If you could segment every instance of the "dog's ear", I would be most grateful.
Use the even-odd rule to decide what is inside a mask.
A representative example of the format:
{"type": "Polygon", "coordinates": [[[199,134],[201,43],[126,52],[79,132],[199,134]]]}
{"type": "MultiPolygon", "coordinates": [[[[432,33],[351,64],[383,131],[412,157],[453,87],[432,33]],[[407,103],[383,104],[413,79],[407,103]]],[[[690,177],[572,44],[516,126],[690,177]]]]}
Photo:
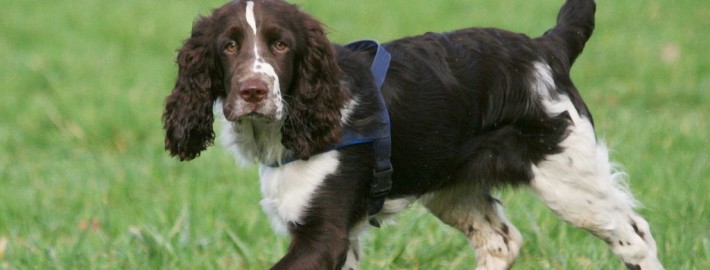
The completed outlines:
{"type": "Polygon", "coordinates": [[[344,105],[346,96],[340,85],[339,79],[341,71],[337,64],[333,48],[326,36],[320,23],[307,15],[304,15],[301,28],[303,32],[299,38],[301,46],[296,57],[296,70],[294,86],[290,93],[285,97],[290,106],[288,115],[283,128],[282,142],[286,148],[291,149],[300,159],[305,159],[339,140],[341,132],[341,110],[344,105]]]}
{"type": "Polygon", "coordinates": [[[215,36],[212,17],[201,17],[193,26],[191,37],[185,41],[177,56],[178,76],[172,93],[166,98],[165,109],[162,118],[166,134],[165,139],[165,149],[182,161],[194,159],[214,141],[215,135],[213,128],[213,106],[216,99],[223,90],[223,76],[216,51],[214,42],[215,36]]]}

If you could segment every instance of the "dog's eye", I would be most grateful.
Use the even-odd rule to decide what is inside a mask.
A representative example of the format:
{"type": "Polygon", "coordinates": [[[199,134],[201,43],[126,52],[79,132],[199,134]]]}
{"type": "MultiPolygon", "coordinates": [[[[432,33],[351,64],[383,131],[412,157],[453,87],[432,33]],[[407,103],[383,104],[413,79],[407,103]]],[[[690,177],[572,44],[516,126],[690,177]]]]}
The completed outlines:
{"type": "Polygon", "coordinates": [[[224,50],[225,52],[230,53],[236,53],[238,49],[238,44],[234,41],[230,41],[225,45],[224,50]]]}
{"type": "Polygon", "coordinates": [[[276,51],[281,52],[285,52],[289,48],[287,44],[285,42],[281,41],[277,41],[273,43],[273,47],[276,51]]]}

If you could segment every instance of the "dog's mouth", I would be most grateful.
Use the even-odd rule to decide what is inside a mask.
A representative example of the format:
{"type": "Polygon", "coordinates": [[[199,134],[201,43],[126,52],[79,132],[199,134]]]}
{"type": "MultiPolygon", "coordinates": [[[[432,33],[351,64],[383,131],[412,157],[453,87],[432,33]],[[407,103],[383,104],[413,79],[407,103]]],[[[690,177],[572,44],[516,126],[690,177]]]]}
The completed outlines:
{"type": "Polygon", "coordinates": [[[285,117],[277,112],[269,110],[252,110],[243,113],[238,116],[234,117],[229,117],[225,116],[229,121],[236,122],[250,121],[251,122],[260,122],[266,124],[268,124],[280,121],[285,117]]]}
{"type": "Polygon", "coordinates": [[[226,119],[230,121],[253,120],[258,120],[275,121],[283,118],[283,111],[275,104],[276,102],[272,100],[266,100],[256,103],[252,103],[241,100],[231,102],[227,101],[223,106],[223,114],[226,119]]]}
{"type": "Polygon", "coordinates": [[[260,112],[254,111],[252,111],[237,118],[237,121],[248,120],[257,120],[270,121],[275,120],[275,117],[264,114],[260,112]]]}

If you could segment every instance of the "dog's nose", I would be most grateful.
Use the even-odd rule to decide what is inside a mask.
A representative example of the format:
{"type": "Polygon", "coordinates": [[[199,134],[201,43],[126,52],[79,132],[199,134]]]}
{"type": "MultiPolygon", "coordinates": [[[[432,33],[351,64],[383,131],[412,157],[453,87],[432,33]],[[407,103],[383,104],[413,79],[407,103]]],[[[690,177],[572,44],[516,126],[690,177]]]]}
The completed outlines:
{"type": "Polygon", "coordinates": [[[267,84],[260,80],[247,80],[241,84],[239,91],[240,95],[246,102],[253,103],[257,103],[265,99],[267,95],[267,84]]]}

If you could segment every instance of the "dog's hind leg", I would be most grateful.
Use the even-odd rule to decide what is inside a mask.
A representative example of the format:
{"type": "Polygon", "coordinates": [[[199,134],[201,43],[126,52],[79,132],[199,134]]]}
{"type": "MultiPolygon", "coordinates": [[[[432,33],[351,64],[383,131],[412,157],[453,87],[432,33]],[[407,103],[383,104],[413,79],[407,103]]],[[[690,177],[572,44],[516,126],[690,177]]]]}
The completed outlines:
{"type": "Polygon", "coordinates": [[[547,156],[544,160],[533,166],[534,179],[530,182],[532,189],[558,216],[575,226],[586,229],[606,242],[614,253],[631,269],[655,270],[663,268],[656,256],[656,245],[646,221],[634,211],[635,201],[624,184],[624,174],[616,172],[609,161],[607,148],[601,143],[597,142],[592,125],[586,118],[579,118],[569,129],[569,135],[561,144],[563,151],[558,154],[547,156]]]}
{"type": "Polygon", "coordinates": [[[521,234],[506,218],[501,202],[491,196],[487,190],[480,190],[476,188],[464,187],[459,186],[434,192],[423,197],[422,202],[428,209],[442,221],[465,234],[476,253],[477,263],[476,269],[480,270],[497,269],[509,269],[518,255],[523,242],[521,234]]]}

